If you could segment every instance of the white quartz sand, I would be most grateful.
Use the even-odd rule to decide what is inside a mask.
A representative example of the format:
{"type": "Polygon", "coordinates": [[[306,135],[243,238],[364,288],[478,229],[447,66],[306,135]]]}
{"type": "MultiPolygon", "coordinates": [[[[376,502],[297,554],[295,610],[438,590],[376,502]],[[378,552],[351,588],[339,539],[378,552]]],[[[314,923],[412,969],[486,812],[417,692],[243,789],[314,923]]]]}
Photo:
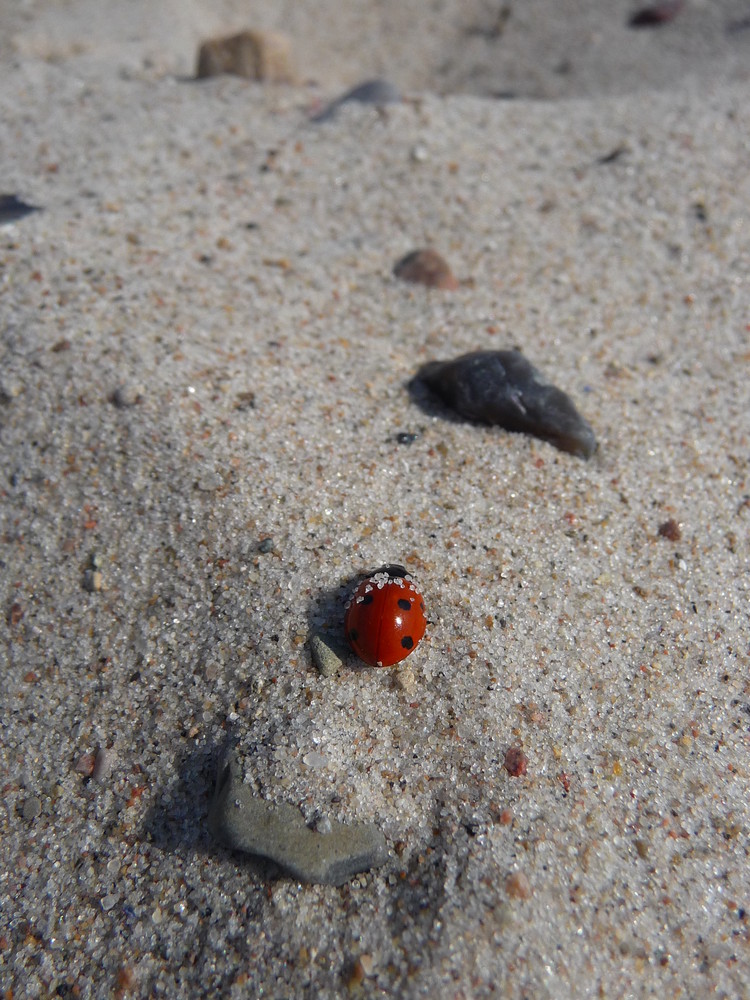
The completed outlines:
{"type": "Polygon", "coordinates": [[[66,4],[45,0],[5,12],[0,89],[2,189],[44,209],[0,229],[0,515],[3,817],[0,823],[0,986],[15,997],[124,996],[533,998],[746,996],[750,988],[749,752],[750,664],[750,79],[750,31],[735,30],[744,3],[689,3],[674,24],[650,33],[625,28],[631,4],[513,3],[513,49],[480,72],[467,17],[492,19],[497,7],[446,4],[389,46],[394,27],[418,6],[402,4],[361,5],[257,4],[259,27],[286,28],[296,41],[304,84],[271,88],[234,78],[188,82],[197,42],[208,33],[256,24],[238,5],[146,4],[66,4]],[[205,823],[219,755],[230,741],[257,796],[298,806],[310,821],[374,822],[387,837],[390,861],[340,887],[301,884],[214,843],[205,823]],[[534,439],[456,420],[406,387],[421,363],[479,348],[517,348],[578,403],[601,445],[588,463],[534,439]],[[428,635],[400,671],[363,668],[351,656],[337,675],[323,679],[312,666],[307,641],[315,630],[338,635],[346,591],[359,574],[391,560],[406,564],[418,579],[429,609],[428,635]],[[352,84],[380,73],[401,86],[408,100],[385,109],[351,105],[322,126],[309,123],[309,111],[352,84]],[[391,274],[395,261],[420,245],[441,250],[462,284],[452,294],[405,284],[391,274]],[[528,771],[512,777],[503,764],[508,747],[523,747],[528,771]],[[544,40],[564,8],[564,34],[548,63],[544,40]]]}

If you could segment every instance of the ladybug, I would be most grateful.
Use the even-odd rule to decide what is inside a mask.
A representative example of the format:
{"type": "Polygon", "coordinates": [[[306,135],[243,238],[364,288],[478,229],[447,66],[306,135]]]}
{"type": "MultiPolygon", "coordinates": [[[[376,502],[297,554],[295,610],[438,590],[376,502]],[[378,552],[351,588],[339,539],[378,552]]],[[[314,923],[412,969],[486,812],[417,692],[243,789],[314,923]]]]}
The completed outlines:
{"type": "Polygon", "coordinates": [[[387,667],[397,664],[411,653],[425,633],[426,623],[424,600],[404,566],[391,564],[382,567],[359,584],[346,607],[344,626],[346,637],[355,653],[370,666],[387,667]]]}

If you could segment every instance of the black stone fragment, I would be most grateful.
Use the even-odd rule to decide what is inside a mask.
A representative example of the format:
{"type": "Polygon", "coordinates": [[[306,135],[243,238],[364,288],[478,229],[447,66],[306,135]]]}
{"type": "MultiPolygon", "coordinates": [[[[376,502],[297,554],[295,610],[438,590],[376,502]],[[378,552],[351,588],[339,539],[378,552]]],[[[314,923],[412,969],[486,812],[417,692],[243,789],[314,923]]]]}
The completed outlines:
{"type": "Polygon", "coordinates": [[[0,224],[8,224],[17,221],[34,212],[39,210],[37,206],[30,205],[22,201],[15,194],[0,194],[0,224]]]}
{"type": "Polygon", "coordinates": [[[501,426],[506,430],[527,433],[548,441],[563,451],[588,459],[596,451],[597,443],[592,428],[578,412],[571,399],[562,391],[550,383],[516,350],[506,351],[488,350],[469,353],[450,361],[436,361],[425,364],[417,374],[416,381],[424,383],[449,407],[464,418],[501,426]]]}

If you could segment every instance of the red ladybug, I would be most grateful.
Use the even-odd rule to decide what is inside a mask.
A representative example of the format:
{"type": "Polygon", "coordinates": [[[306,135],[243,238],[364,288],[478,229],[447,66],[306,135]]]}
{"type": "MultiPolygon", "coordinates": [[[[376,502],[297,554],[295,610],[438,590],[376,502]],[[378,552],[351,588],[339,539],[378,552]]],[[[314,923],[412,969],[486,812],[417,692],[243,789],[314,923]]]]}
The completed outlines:
{"type": "Polygon", "coordinates": [[[426,623],[424,600],[404,567],[396,564],[384,566],[359,584],[347,605],[344,622],[346,636],[354,652],[366,663],[372,666],[387,667],[398,663],[411,653],[425,633],[426,623]]]}

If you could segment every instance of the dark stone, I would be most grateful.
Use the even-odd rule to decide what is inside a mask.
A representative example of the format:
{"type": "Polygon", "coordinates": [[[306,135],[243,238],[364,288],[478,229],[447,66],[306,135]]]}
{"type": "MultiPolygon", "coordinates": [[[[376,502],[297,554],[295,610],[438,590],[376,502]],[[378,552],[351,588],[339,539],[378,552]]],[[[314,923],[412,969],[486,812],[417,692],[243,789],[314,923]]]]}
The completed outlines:
{"type": "Polygon", "coordinates": [[[597,444],[592,428],[578,412],[571,399],[562,391],[550,383],[517,350],[505,351],[486,350],[469,353],[450,361],[436,361],[425,364],[417,374],[416,381],[425,383],[449,407],[464,418],[501,426],[507,430],[527,433],[550,442],[562,450],[587,459],[596,452],[597,444]]]}

